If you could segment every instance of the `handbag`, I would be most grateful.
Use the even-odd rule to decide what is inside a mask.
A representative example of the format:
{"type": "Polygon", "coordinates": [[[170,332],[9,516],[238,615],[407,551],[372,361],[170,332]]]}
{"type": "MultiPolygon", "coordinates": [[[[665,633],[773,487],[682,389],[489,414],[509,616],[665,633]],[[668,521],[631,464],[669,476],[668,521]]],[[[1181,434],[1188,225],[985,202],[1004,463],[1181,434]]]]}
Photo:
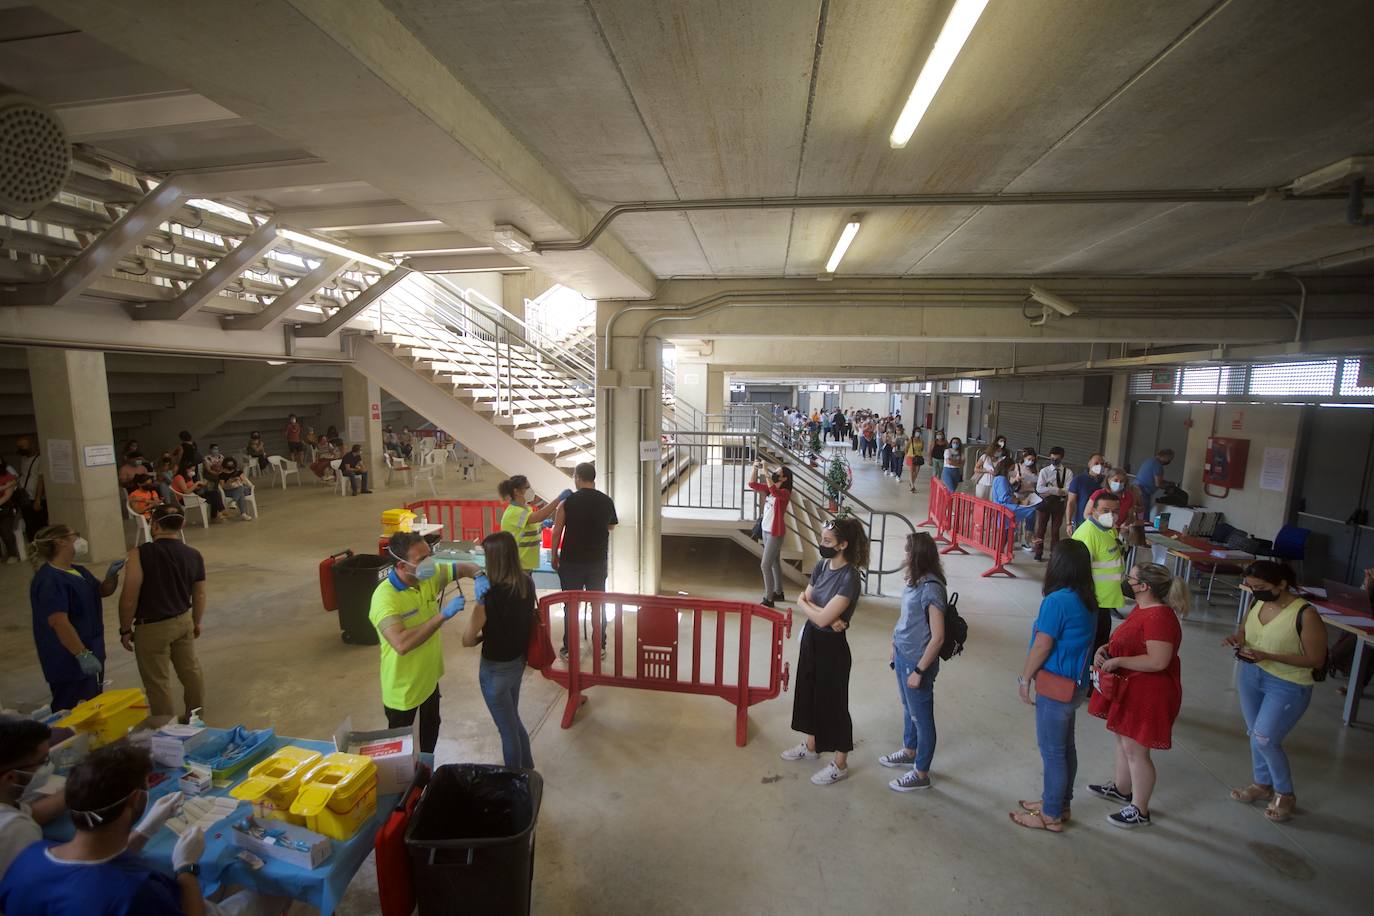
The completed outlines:
{"type": "Polygon", "coordinates": [[[762,519],[760,518],[755,521],[750,534],[751,539],[757,542],[762,540],[763,536],[762,523],[762,519]]]}
{"type": "Polygon", "coordinates": [[[1099,692],[1106,701],[1113,701],[1118,700],[1124,689],[1126,678],[1114,672],[1103,671],[1100,667],[1094,666],[1092,670],[1092,678],[1095,689],[1099,692]]]}
{"type": "Polygon", "coordinates": [[[536,606],[526,651],[526,660],[528,667],[538,670],[542,670],[551,666],[557,657],[552,645],[548,623],[536,606]]]}
{"type": "Polygon", "coordinates": [[[1065,703],[1071,702],[1077,690],[1078,684],[1071,679],[1046,670],[1042,669],[1034,676],[1035,691],[1037,695],[1065,703]]]}

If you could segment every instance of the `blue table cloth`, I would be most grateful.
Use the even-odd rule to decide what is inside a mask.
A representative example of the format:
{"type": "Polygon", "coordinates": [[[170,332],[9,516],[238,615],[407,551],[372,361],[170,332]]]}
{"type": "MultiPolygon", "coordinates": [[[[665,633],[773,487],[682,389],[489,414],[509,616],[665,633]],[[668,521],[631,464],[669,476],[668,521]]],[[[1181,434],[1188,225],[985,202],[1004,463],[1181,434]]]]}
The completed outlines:
{"type": "MultiPolygon", "coordinates": [[[[210,895],[225,887],[243,886],[271,894],[284,895],[316,907],[323,915],[333,912],[351,880],[374,847],[375,838],[400,796],[394,795],[378,796],[377,813],[347,841],[331,840],[332,852],[327,860],[314,869],[303,869],[269,857],[262,869],[254,870],[236,856],[242,849],[233,843],[232,824],[251,814],[251,803],[241,802],[233,814],[214,825],[206,834],[206,848],[201,860],[201,882],[204,894],[210,895]]],[[[149,868],[171,876],[173,872],[171,857],[177,837],[169,828],[158,831],[142,850],[140,857],[149,868]]],[[[277,736],[273,740],[272,752],[283,746],[292,745],[328,754],[336,750],[331,742],[277,736]]],[[[45,826],[44,835],[49,839],[64,841],[71,839],[76,829],[66,815],[45,826]]],[[[150,802],[177,789],[181,771],[158,767],[157,771],[169,776],[149,791],[150,802]]],[[[206,796],[228,796],[230,788],[246,778],[248,767],[229,786],[214,789],[206,796]]],[[[432,754],[421,757],[432,767],[432,754]]]]}

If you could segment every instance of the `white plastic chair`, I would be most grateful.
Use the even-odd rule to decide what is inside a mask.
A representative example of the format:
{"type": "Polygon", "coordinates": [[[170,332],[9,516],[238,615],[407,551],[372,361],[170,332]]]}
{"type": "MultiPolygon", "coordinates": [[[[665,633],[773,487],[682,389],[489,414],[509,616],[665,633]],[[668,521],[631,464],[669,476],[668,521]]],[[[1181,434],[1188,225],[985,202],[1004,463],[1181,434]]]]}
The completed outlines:
{"type": "Polygon", "coordinates": [[[248,485],[245,489],[244,500],[247,505],[251,506],[251,513],[254,520],[259,517],[259,510],[255,495],[255,487],[248,485]]]}
{"type": "Polygon", "coordinates": [[[447,449],[432,449],[422,455],[420,463],[422,467],[432,467],[436,468],[440,477],[446,478],[446,467],[449,453],[447,449]]]}
{"type": "Polygon", "coordinates": [[[186,494],[180,494],[184,508],[189,516],[191,509],[199,509],[201,516],[203,527],[208,529],[210,525],[209,506],[208,502],[194,493],[188,493],[186,494]]]}
{"type": "Polygon", "coordinates": [[[418,495],[421,481],[427,482],[434,496],[439,497],[436,482],[437,465],[430,463],[411,470],[411,482],[413,491],[418,495]]]}
{"type": "Polygon", "coordinates": [[[292,474],[296,477],[298,485],[302,484],[299,472],[299,465],[295,462],[278,455],[270,455],[267,460],[278,474],[283,490],[287,489],[286,478],[292,474]]]}
{"type": "Polygon", "coordinates": [[[258,474],[260,469],[256,458],[252,458],[245,452],[240,452],[236,457],[239,465],[247,478],[255,478],[258,474]]]}
{"type": "Polygon", "coordinates": [[[387,485],[389,486],[396,474],[404,474],[406,484],[413,484],[413,467],[406,463],[404,459],[395,457],[391,452],[384,452],[384,459],[387,470],[387,485]]]}
{"type": "Polygon", "coordinates": [[[22,562],[27,561],[26,531],[22,515],[16,512],[14,519],[14,531],[17,554],[17,559],[22,562]]]}
{"type": "MultiPolygon", "coordinates": [[[[126,497],[125,504],[127,513],[131,517],[138,523],[134,546],[138,546],[140,543],[152,541],[150,523],[142,515],[133,509],[126,497]]],[[[186,541],[184,530],[178,532],[180,539],[184,542],[186,541]]]]}
{"type": "Polygon", "coordinates": [[[347,495],[348,491],[348,482],[346,477],[342,474],[341,469],[342,459],[335,459],[330,461],[329,466],[332,470],[335,476],[335,481],[338,486],[340,495],[347,495]]]}

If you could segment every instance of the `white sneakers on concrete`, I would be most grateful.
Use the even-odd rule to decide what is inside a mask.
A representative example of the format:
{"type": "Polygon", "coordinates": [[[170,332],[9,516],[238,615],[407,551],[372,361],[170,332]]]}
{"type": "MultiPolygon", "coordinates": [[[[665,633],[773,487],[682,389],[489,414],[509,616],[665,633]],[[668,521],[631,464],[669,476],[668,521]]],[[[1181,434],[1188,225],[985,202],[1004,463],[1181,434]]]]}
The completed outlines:
{"type": "Polygon", "coordinates": [[[787,749],[780,754],[781,758],[788,761],[807,760],[814,760],[819,758],[819,754],[809,749],[804,741],[796,746],[787,749]]]}

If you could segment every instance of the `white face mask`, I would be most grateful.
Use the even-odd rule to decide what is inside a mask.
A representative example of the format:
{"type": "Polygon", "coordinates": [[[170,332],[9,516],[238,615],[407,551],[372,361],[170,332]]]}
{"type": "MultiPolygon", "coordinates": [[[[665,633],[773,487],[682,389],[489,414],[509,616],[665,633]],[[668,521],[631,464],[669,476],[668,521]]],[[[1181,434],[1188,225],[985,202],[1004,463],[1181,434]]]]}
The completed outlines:
{"type": "Polygon", "coordinates": [[[1117,492],[1121,491],[1123,485],[1121,481],[1114,480],[1109,483],[1109,487],[1112,492],[1117,492]]]}
{"type": "Polygon", "coordinates": [[[1035,463],[1035,459],[1031,458],[1026,458],[1023,463],[1027,467],[1033,467],[1035,463]]]}
{"type": "Polygon", "coordinates": [[[55,772],[55,768],[50,760],[33,770],[29,783],[22,790],[20,800],[23,804],[29,802],[36,798],[42,797],[43,793],[39,791],[55,772]]]}
{"type": "Polygon", "coordinates": [[[1102,474],[1103,468],[1102,464],[1098,463],[1100,464],[1095,464],[1090,467],[1090,473],[1095,476],[1099,476],[1102,474]]]}
{"type": "Polygon", "coordinates": [[[1116,519],[1114,513],[1108,512],[1097,517],[1096,522],[1104,528],[1110,528],[1114,527],[1116,519]]]}
{"type": "Polygon", "coordinates": [[[89,556],[89,543],[84,537],[78,536],[74,541],[74,555],[79,558],[85,558],[89,556]]]}

